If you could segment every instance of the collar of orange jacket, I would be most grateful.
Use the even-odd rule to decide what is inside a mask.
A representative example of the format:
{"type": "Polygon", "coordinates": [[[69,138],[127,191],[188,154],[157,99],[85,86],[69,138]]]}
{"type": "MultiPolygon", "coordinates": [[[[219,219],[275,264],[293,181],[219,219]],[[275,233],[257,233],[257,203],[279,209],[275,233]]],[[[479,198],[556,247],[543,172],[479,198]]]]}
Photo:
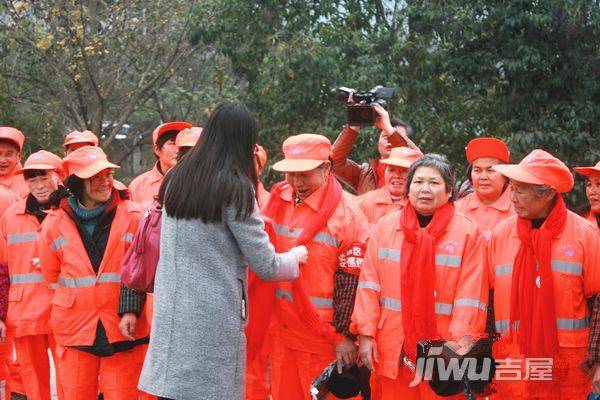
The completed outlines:
{"type": "Polygon", "coordinates": [[[483,207],[491,207],[499,211],[505,211],[509,210],[511,206],[510,195],[510,191],[507,187],[498,199],[494,203],[487,205],[483,204],[483,203],[475,191],[470,195],[467,203],[466,208],[470,210],[483,207]]]}
{"type": "MultiPolygon", "coordinates": [[[[324,184],[320,186],[317,190],[304,199],[303,199],[301,203],[306,205],[316,212],[319,208],[321,201],[326,189],[327,185],[327,179],[324,184]]],[[[291,186],[288,185],[288,187],[284,189],[280,196],[280,198],[286,201],[291,202],[295,199],[296,196],[294,191],[291,186]]]]}

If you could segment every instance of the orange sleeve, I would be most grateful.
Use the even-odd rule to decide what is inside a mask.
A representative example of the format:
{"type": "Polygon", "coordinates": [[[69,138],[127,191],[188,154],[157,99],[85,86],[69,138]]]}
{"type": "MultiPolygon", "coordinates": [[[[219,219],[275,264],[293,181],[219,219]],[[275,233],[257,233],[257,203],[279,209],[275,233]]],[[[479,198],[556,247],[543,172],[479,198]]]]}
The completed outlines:
{"type": "Polygon", "coordinates": [[[378,324],[380,317],[380,294],[381,288],[377,267],[378,257],[377,259],[378,247],[378,235],[374,234],[369,241],[366,252],[359,280],[352,319],[351,332],[366,336],[374,337],[376,333],[378,324]]]}
{"type": "Polygon", "coordinates": [[[487,307],[489,291],[488,271],[485,265],[485,241],[478,228],[474,234],[468,234],[465,242],[460,275],[456,288],[451,322],[449,330],[455,341],[466,335],[477,337],[484,333],[487,315],[487,307]]]}
{"type": "Polygon", "coordinates": [[[583,273],[584,287],[584,292],[586,299],[600,293],[600,232],[594,228],[590,227],[591,228],[586,230],[585,241],[583,273]]]}
{"type": "Polygon", "coordinates": [[[57,254],[63,251],[59,249],[53,251],[53,245],[56,239],[53,234],[53,228],[52,224],[57,222],[56,220],[48,215],[42,224],[42,228],[38,240],[38,250],[41,268],[45,279],[48,283],[53,284],[57,282],[61,269],[61,264],[59,254],[57,254]]]}
{"type": "Polygon", "coordinates": [[[0,221],[0,264],[8,264],[7,238],[7,234],[6,219],[5,217],[2,217],[0,221]]]}

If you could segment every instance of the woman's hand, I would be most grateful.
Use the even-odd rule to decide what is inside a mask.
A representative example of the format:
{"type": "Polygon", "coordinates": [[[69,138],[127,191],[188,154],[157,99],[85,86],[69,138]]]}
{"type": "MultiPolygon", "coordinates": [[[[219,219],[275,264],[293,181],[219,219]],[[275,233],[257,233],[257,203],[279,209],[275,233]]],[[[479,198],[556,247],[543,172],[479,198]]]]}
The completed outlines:
{"type": "Polygon", "coordinates": [[[131,341],[135,341],[135,332],[136,328],[137,316],[133,313],[127,313],[123,315],[119,324],[119,329],[121,333],[127,340],[131,341]]]}
{"type": "Polygon", "coordinates": [[[357,352],[355,342],[346,337],[341,342],[334,345],[334,352],[336,356],[337,366],[337,372],[342,375],[344,367],[348,368],[355,364],[356,364],[357,352]]]}
{"type": "Polygon", "coordinates": [[[379,117],[374,124],[380,129],[390,135],[394,134],[394,130],[391,124],[389,114],[381,105],[375,103],[371,105],[379,117]]]}
{"type": "Polygon", "coordinates": [[[374,363],[379,363],[377,352],[377,346],[375,341],[373,337],[360,335],[359,338],[359,352],[360,358],[362,362],[369,370],[374,371],[374,363]]]}
{"type": "Polygon", "coordinates": [[[291,249],[290,251],[294,253],[297,257],[299,263],[302,264],[306,263],[307,261],[308,256],[308,252],[306,247],[302,245],[303,246],[297,246],[291,249]]]}
{"type": "Polygon", "coordinates": [[[595,371],[592,380],[592,389],[594,394],[600,394],[600,364],[596,364],[595,367],[595,371]]]}

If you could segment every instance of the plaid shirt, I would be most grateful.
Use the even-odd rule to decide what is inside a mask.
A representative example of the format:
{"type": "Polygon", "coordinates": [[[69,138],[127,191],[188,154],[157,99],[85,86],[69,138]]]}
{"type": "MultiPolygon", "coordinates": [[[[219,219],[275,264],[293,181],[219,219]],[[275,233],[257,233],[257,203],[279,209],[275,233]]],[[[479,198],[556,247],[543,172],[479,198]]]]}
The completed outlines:
{"type": "Polygon", "coordinates": [[[590,335],[588,344],[589,360],[593,363],[600,363],[600,295],[596,295],[593,302],[593,306],[591,309],[591,318],[590,335]]]}
{"type": "Polygon", "coordinates": [[[144,307],[146,297],[146,293],[133,290],[128,288],[121,283],[121,289],[119,303],[118,315],[122,317],[125,313],[135,313],[138,318],[141,314],[144,307]]]}
{"type": "Polygon", "coordinates": [[[336,328],[336,332],[344,335],[353,339],[356,337],[349,332],[350,318],[353,311],[359,276],[355,274],[351,274],[338,269],[334,275],[333,308],[333,324],[336,328]]]}

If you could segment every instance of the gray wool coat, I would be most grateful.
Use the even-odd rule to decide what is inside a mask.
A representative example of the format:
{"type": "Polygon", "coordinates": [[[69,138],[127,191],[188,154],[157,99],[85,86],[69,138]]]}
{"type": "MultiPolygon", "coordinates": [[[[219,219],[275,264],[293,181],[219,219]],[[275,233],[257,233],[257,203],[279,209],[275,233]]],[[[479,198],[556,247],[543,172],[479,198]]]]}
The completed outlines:
{"type": "Polygon", "coordinates": [[[262,278],[272,280],[291,280],[298,276],[298,260],[294,253],[276,254],[263,228],[257,205],[249,218],[239,221],[235,219],[235,210],[225,207],[221,223],[205,224],[200,220],[179,220],[163,215],[161,236],[160,257],[155,280],[152,334],[138,387],[145,392],[178,400],[241,400],[244,396],[246,345],[244,330],[248,313],[246,301],[246,281],[248,264],[262,278]]]}

